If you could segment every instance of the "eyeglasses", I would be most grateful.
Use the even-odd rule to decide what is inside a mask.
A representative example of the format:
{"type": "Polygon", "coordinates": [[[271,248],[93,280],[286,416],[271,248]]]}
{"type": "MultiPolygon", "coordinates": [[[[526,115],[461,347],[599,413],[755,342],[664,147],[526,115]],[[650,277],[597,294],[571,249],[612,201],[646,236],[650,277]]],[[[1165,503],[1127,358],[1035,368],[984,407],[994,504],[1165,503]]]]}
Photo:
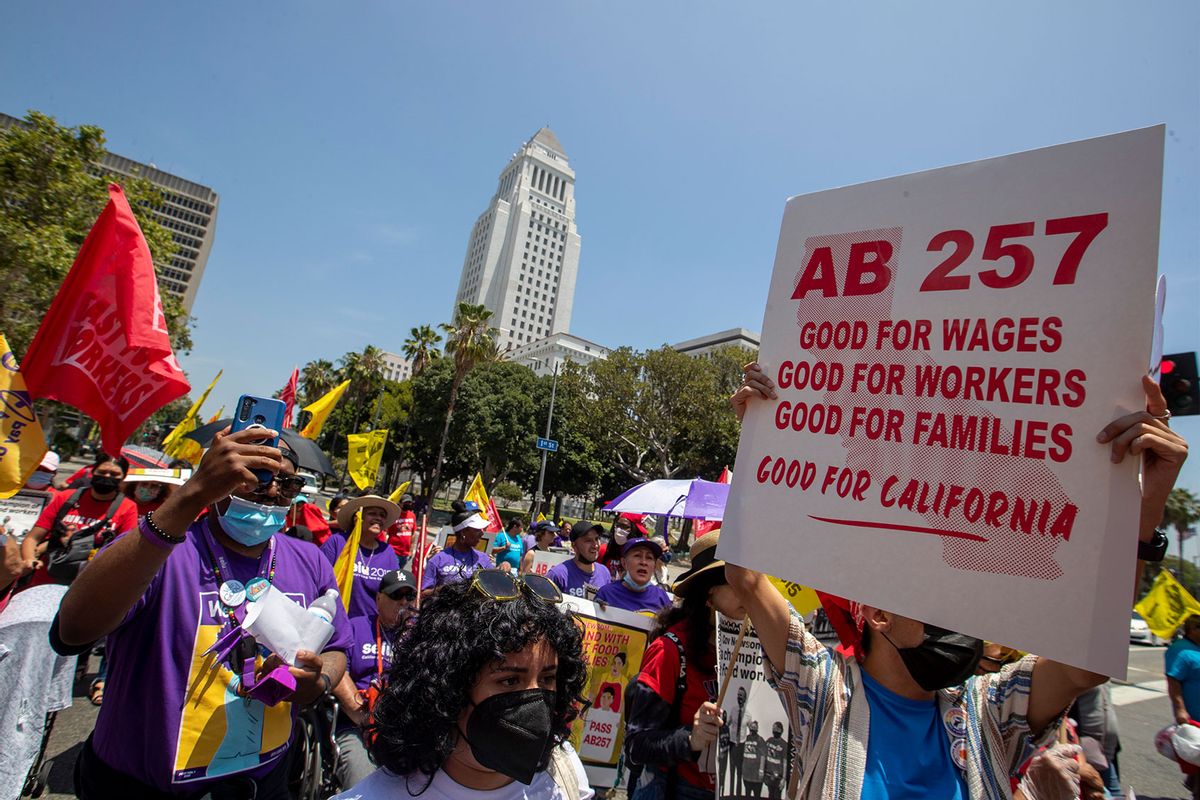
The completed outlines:
{"type": "MultiPolygon", "coordinates": [[[[279,496],[290,500],[300,493],[305,484],[304,478],[297,476],[283,476],[277,475],[272,479],[279,496]]],[[[271,484],[267,483],[262,485],[251,494],[262,497],[266,495],[271,484]]]]}
{"type": "Polygon", "coordinates": [[[522,576],[514,576],[509,572],[499,569],[480,569],[475,572],[472,579],[472,587],[490,599],[501,601],[516,599],[523,590],[531,596],[548,603],[557,603],[562,601],[562,594],[558,586],[546,577],[533,574],[522,576]]]}

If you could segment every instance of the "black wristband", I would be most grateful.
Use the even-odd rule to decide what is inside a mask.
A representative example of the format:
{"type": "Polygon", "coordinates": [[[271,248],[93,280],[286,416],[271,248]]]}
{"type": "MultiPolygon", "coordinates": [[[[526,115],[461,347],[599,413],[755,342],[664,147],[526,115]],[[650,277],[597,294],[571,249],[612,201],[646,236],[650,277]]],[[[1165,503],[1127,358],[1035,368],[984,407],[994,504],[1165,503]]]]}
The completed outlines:
{"type": "Polygon", "coordinates": [[[332,680],[328,675],[322,672],[319,676],[319,678],[322,682],[323,686],[323,695],[326,696],[332,693],[332,680]]]}
{"type": "Polygon", "coordinates": [[[1156,528],[1151,540],[1147,542],[1139,540],[1138,547],[1138,559],[1145,562],[1154,563],[1161,563],[1165,557],[1169,541],[1166,532],[1160,528],[1156,528]]]}

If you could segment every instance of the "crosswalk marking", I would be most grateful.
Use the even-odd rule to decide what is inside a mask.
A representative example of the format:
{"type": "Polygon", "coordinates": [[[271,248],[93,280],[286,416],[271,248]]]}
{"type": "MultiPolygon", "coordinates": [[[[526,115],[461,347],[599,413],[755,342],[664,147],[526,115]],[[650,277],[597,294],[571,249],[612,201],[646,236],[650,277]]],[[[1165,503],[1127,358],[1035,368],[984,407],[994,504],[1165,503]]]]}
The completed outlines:
{"type": "Polygon", "coordinates": [[[1153,699],[1166,697],[1167,685],[1166,679],[1149,681],[1137,684],[1119,685],[1112,685],[1112,701],[1115,706],[1121,706],[1153,699]]]}

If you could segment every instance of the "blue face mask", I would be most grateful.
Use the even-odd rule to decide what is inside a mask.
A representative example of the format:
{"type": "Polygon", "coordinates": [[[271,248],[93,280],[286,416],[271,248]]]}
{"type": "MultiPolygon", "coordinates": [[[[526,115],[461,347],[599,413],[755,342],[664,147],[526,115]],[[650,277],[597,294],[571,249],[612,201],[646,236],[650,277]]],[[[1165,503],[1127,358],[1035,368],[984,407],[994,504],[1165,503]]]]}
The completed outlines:
{"type": "Polygon", "coordinates": [[[640,584],[635,581],[629,573],[626,573],[623,577],[623,581],[627,586],[636,591],[644,591],[650,585],[651,581],[649,580],[644,584],[640,584]]]}
{"type": "Polygon", "coordinates": [[[256,546],[264,543],[283,528],[286,522],[287,508],[270,505],[260,505],[232,495],[228,507],[220,516],[220,525],[223,531],[238,543],[248,547],[256,546]]]}

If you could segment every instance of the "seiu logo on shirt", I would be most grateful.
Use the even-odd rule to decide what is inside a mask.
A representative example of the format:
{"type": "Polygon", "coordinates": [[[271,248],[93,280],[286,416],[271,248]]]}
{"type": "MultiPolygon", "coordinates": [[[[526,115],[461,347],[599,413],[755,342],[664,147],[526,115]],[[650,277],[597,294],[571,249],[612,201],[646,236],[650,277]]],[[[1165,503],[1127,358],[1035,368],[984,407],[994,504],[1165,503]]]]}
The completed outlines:
{"type": "Polygon", "coordinates": [[[355,575],[363,577],[369,580],[380,580],[389,570],[382,567],[378,567],[370,566],[361,562],[355,562],[354,569],[355,575]]]}
{"type": "MultiPolygon", "coordinates": [[[[363,643],[361,649],[361,657],[374,659],[377,649],[375,641],[363,643]]],[[[386,640],[383,644],[383,656],[386,661],[392,659],[392,650],[390,644],[386,640]]]]}
{"type": "Polygon", "coordinates": [[[580,587],[576,588],[572,587],[573,588],[568,588],[567,593],[573,596],[582,598],[586,598],[586,593],[584,588],[580,587]]]}

